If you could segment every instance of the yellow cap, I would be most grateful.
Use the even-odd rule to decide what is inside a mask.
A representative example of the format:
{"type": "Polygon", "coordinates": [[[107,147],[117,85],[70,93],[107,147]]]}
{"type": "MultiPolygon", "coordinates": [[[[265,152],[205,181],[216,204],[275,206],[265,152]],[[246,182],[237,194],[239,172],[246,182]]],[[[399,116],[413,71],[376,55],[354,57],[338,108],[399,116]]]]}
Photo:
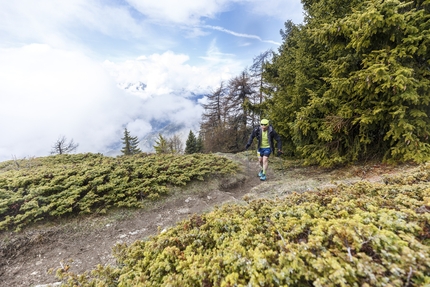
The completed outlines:
{"type": "Polygon", "coordinates": [[[262,119],[260,123],[262,124],[260,125],[268,125],[269,123],[270,122],[266,119],[262,119]]]}

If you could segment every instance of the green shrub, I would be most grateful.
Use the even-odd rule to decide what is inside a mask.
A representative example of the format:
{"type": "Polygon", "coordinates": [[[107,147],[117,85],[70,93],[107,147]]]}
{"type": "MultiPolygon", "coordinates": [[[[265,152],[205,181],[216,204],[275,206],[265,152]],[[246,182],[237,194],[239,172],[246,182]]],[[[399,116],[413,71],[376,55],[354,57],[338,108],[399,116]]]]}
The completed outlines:
{"type": "Polygon", "coordinates": [[[79,275],[59,270],[58,275],[66,281],[65,286],[428,286],[430,282],[430,213],[430,186],[426,179],[430,170],[424,166],[421,171],[413,175],[416,184],[389,183],[385,185],[365,183],[300,194],[295,193],[280,200],[256,200],[244,205],[225,205],[207,214],[195,215],[172,228],[145,241],[137,241],[130,246],[117,245],[114,250],[118,265],[105,267],[98,266],[96,270],[79,275]]]}
{"type": "Polygon", "coordinates": [[[20,164],[21,168],[15,168],[13,162],[1,164],[3,168],[0,174],[0,230],[15,228],[19,229],[33,222],[50,217],[59,217],[71,214],[101,212],[105,212],[112,207],[126,207],[139,208],[144,206],[146,200],[156,199],[168,192],[170,186],[184,185],[193,180],[203,180],[208,174],[222,174],[231,173],[237,171],[237,165],[225,158],[207,154],[179,155],[164,154],[160,155],[151,155],[139,154],[131,156],[113,158],[104,156],[100,154],[84,154],[70,155],[66,154],[34,159],[37,164],[29,165],[20,164]]]}

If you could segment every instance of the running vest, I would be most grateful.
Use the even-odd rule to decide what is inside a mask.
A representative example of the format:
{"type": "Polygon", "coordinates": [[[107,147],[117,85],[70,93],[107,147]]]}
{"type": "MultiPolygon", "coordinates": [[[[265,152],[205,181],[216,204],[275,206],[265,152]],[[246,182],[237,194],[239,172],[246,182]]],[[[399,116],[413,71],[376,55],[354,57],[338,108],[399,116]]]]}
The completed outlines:
{"type": "Polygon", "coordinates": [[[268,130],[264,131],[261,130],[261,144],[260,148],[270,148],[270,146],[268,136],[268,130]]]}

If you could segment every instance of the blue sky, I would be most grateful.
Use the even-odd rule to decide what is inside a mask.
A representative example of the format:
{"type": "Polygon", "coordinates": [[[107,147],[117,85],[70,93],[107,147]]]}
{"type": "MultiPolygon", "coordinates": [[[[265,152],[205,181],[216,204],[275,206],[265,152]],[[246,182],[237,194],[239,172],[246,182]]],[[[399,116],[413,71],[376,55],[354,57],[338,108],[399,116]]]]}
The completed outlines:
{"type": "Polygon", "coordinates": [[[62,135],[80,144],[76,152],[111,152],[110,147],[120,140],[125,126],[129,129],[132,135],[141,138],[155,129],[149,123],[156,121],[172,121],[185,124],[184,130],[179,132],[185,139],[190,129],[197,131],[203,108],[192,99],[192,94],[206,94],[213,90],[223,81],[227,81],[251,65],[254,57],[269,49],[277,49],[282,40],[279,31],[284,28],[284,22],[290,20],[299,24],[303,19],[302,5],[299,0],[156,0],[64,0],[60,1],[46,0],[0,0],[0,161],[17,158],[49,155],[52,145],[62,135]],[[147,87],[142,91],[123,90],[126,85],[144,83],[147,87]]]}

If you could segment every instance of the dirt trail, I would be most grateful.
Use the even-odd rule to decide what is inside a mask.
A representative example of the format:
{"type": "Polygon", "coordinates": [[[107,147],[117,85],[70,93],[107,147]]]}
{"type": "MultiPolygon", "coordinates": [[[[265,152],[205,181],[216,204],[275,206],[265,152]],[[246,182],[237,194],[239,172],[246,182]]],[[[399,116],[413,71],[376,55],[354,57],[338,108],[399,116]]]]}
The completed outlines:
{"type": "MultiPolygon", "coordinates": [[[[1,286],[44,286],[58,282],[54,272],[50,275],[49,270],[55,270],[68,263],[73,272],[78,273],[93,269],[98,264],[102,265],[115,263],[111,250],[116,243],[130,243],[157,233],[194,214],[209,211],[218,205],[229,202],[243,202],[244,194],[251,198],[266,197],[280,197],[293,191],[300,192],[321,188],[341,182],[350,183],[362,180],[382,181],[382,174],[403,172],[413,166],[399,167],[377,166],[362,168],[351,168],[347,171],[330,171],[313,168],[290,168],[276,171],[269,167],[267,182],[261,182],[257,176],[258,164],[254,158],[250,163],[244,154],[233,155],[228,153],[228,157],[241,163],[243,169],[236,176],[227,178],[212,178],[207,182],[195,182],[184,188],[177,188],[172,196],[143,210],[120,210],[111,212],[106,216],[97,216],[60,220],[28,229],[20,233],[8,232],[0,233],[0,270],[1,286]]],[[[273,166],[280,159],[272,158],[273,166]]]]}

